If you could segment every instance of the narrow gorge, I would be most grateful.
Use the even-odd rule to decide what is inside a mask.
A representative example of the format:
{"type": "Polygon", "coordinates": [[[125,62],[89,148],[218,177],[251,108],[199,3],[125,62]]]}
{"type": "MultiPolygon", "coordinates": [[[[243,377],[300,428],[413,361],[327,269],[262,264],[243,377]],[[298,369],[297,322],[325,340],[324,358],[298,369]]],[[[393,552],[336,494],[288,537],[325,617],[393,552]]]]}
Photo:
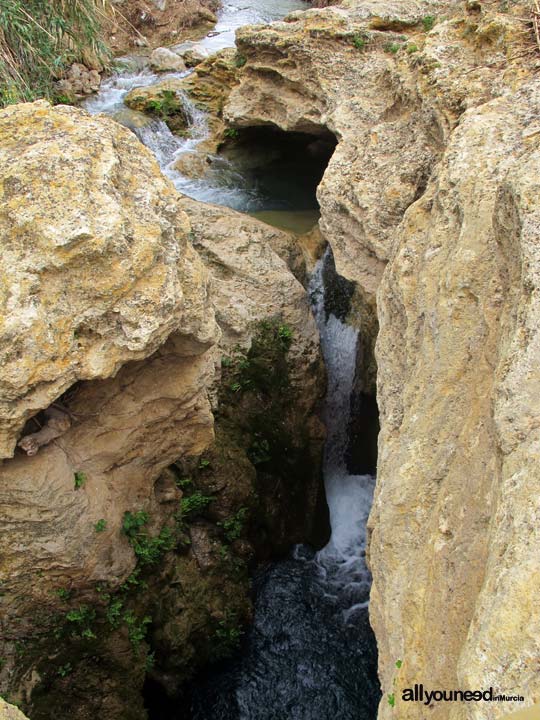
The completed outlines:
{"type": "MultiPolygon", "coordinates": [[[[540,285],[540,8],[526,0],[344,0],[339,5],[290,0],[207,2],[117,0],[98,4],[104,42],[117,57],[102,62],[99,42],[72,57],[78,41],[65,19],[56,23],[69,64],[52,74],[52,90],[19,86],[12,59],[0,61],[0,230],[2,258],[0,293],[0,720],[496,720],[540,702],[540,493],[539,489],[540,285]],[[430,690],[493,691],[509,700],[410,700],[406,690],[420,686],[430,690]]],[[[34,10],[15,1],[21,21],[34,10]]]]}

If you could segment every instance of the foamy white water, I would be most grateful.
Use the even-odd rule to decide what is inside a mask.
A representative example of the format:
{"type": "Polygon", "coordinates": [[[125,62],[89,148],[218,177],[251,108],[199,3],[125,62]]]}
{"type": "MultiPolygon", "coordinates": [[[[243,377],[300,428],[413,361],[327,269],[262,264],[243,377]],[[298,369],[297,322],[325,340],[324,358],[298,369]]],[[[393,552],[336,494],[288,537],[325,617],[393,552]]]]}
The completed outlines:
{"type": "Polygon", "coordinates": [[[324,414],[327,431],[323,469],[326,495],[330,515],[331,535],[330,541],[316,556],[315,560],[329,592],[344,593],[350,596],[349,609],[344,613],[347,619],[353,610],[365,607],[368,602],[371,577],[365,561],[366,527],[372,502],[375,479],[372,475],[350,475],[346,466],[346,456],[350,415],[350,403],[355,373],[358,337],[358,331],[332,314],[328,314],[325,307],[324,268],[330,249],[318,263],[311,277],[309,292],[321,339],[321,347],[328,375],[328,386],[324,414]]]}

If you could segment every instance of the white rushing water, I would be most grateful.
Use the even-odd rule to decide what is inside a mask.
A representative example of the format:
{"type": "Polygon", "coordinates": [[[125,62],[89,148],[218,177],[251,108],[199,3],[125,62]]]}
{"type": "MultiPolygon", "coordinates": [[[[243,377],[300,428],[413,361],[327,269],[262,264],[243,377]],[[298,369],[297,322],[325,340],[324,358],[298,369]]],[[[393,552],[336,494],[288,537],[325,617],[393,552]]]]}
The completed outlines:
{"type": "Polygon", "coordinates": [[[326,311],[325,304],[324,269],[330,250],[325,255],[318,263],[310,280],[309,292],[321,339],[321,346],[328,377],[328,386],[325,404],[324,416],[327,432],[323,470],[326,495],[330,515],[331,535],[329,543],[317,554],[315,559],[322,577],[330,592],[344,593],[350,602],[344,612],[346,620],[355,610],[367,607],[371,577],[365,561],[366,525],[372,502],[375,479],[372,475],[350,475],[347,469],[346,462],[351,397],[355,373],[358,338],[358,331],[326,311]]]}

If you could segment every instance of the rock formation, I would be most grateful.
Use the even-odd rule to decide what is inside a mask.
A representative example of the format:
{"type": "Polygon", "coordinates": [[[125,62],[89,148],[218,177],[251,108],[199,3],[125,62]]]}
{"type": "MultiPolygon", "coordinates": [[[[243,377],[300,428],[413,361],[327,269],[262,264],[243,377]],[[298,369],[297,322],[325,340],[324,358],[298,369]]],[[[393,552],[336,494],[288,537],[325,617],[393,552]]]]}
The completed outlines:
{"type": "Polygon", "coordinates": [[[291,235],[237,213],[181,199],[148,152],[130,131],[103,117],[92,118],[80,110],[41,103],[12,107],[0,113],[3,203],[0,217],[5,251],[2,401],[3,464],[0,469],[1,526],[0,677],[2,692],[31,711],[32,720],[56,716],[143,719],[142,689],[146,668],[165,693],[174,694],[199,665],[229,652],[250,612],[247,564],[256,552],[260,558],[283,552],[294,542],[320,534],[322,486],[319,468],[323,433],[315,411],[324,387],[317,332],[303,288],[286,263],[301,274],[302,257],[291,235]],[[230,359],[220,372],[220,356],[230,359]]]}
{"type": "MultiPolygon", "coordinates": [[[[370,614],[378,642],[383,696],[378,717],[425,718],[423,705],[401,702],[401,689],[422,682],[428,688],[488,688],[524,696],[528,705],[540,699],[538,656],[540,541],[538,534],[538,479],[533,457],[537,443],[538,413],[534,406],[536,336],[537,157],[539,82],[532,76],[540,61],[524,3],[348,2],[339,6],[293,14],[277,25],[240,29],[237,51],[247,60],[223,110],[226,120],[239,128],[272,124],[286,131],[333,132],[339,141],[318,191],[322,235],[333,246],[338,272],[357,283],[363,294],[362,312],[376,299],[381,328],[377,346],[378,392],[381,420],[377,490],[371,518],[370,562],[374,577],[370,614]]],[[[493,718],[511,710],[512,704],[436,703],[428,712],[432,718],[493,718]]]]}

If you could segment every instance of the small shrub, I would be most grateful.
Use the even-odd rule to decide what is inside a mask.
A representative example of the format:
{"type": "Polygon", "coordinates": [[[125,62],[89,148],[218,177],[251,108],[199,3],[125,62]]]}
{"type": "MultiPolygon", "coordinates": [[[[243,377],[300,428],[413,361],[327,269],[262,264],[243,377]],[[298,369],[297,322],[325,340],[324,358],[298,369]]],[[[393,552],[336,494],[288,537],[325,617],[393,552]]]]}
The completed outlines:
{"type": "Polygon", "coordinates": [[[190,515],[192,516],[202,511],[214,500],[214,496],[207,496],[198,491],[187,497],[181,499],[180,506],[181,513],[183,517],[190,515]]]}
{"type": "Polygon", "coordinates": [[[352,39],[352,43],[355,48],[359,50],[364,50],[367,44],[368,38],[365,34],[355,34],[352,39]]]}
{"type": "Polygon", "coordinates": [[[177,487],[183,490],[190,488],[193,484],[192,478],[188,476],[184,476],[176,480],[175,483],[177,487]]]}
{"type": "Polygon", "coordinates": [[[145,640],[148,625],[152,622],[152,618],[149,616],[145,616],[139,620],[132,611],[128,611],[124,614],[123,619],[128,629],[128,636],[134,650],[138,650],[141,643],[145,640]]]}
{"type": "Polygon", "coordinates": [[[164,553],[173,549],[176,543],[171,530],[167,527],[162,528],[158,536],[152,538],[143,528],[148,523],[149,517],[147,512],[141,510],[134,513],[128,512],[124,513],[123,526],[123,531],[127,536],[137,558],[141,565],[151,565],[157,563],[164,553]]]}
{"type": "Polygon", "coordinates": [[[211,464],[211,462],[207,459],[201,458],[198,465],[199,469],[203,469],[208,468],[211,464]]]}
{"type": "Polygon", "coordinates": [[[85,473],[80,471],[78,471],[74,473],[74,489],[78,489],[82,488],[85,484],[87,479],[85,473]]]}
{"type": "Polygon", "coordinates": [[[239,626],[235,612],[226,611],[225,618],[220,621],[214,635],[214,641],[212,651],[212,659],[217,660],[227,658],[238,648],[243,632],[239,626]]]}
{"type": "Polygon", "coordinates": [[[68,601],[71,597],[72,594],[71,591],[64,588],[60,588],[55,591],[58,598],[64,601],[68,601]]]}
{"type": "Polygon", "coordinates": [[[230,542],[232,542],[240,537],[244,526],[248,511],[246,507],[242,507],[231,517],[224,521],[216,523],[223,529],[225,538],[230,542]]]}
{"type": "Polygon", "coordinates": [[[67,676],[73,672],[73,668],[72,663],[68,662],[58,668],[57,673],[62,678],[67,676]]]}
{"type": "Polygon", "coordinates": [[[388,43],[384,45],[384,50],[389,53],[393,54],[397,54],[402,46],[398,43],[388,43]]]}
{"type": "Polygon", "coordinates": [[[238,129],[234,128],[227,128],[225,131],[225,136],[231,139],[236,139],[239,137],[239,133],[238,129]]]}
{"type": "Polygon", "coordinates": [[[81,605],[79,608],[71,610],[66,614],[65,619],[75,627],[76,634],[85,639],[95,639],[96,636],[92,629],[92,624],[95,620],[96,616],[96,611],[86,605],[81,605]]]}
{"type": "Polygon", "coordinates": [[[104,532],[107,526],[107,522],[105,519],[101,519],[96,522],[96,523],[94,527],[96,533],[99,533],[104,532]]]}
{"type": "Polygon", "coordinates": [[[428,15],[423,17],[422,22],[423,28],[425,32],[430,32],[433,28],[435,23],[436,17],[431,15],[428,15]]]}
{"type": "Polygon", "coordinates": [[[236,68],[241,68],[246,65],[247,59],[245,56],[241,54],[237,54],[234,63],[236,68]]]}
{"type": "Polygon", "coordinates": [[[412,54],[418,52],[419,49],[417,45],[415,44],[409,44],[407,48],[407,52],[408,54],[412,54]]]}
{"type": "Polygon", "coordinates": [[[162,90],[156,99],[148,100],[145,104],[145,111],[155,115],[165,121],[169,120],[172,116],[183,114],[183,106],[175,91],[171,90],[162,90]]]}
{"type": "Polygon", "coordinates": [[[121,612],[124,604],[123,600],[119,598],[114,598],[110,603],[107,609],[106,614],[106,618],[109,623],[113,628],[117,628],[120,624],[122,612],[121,612]]]}

